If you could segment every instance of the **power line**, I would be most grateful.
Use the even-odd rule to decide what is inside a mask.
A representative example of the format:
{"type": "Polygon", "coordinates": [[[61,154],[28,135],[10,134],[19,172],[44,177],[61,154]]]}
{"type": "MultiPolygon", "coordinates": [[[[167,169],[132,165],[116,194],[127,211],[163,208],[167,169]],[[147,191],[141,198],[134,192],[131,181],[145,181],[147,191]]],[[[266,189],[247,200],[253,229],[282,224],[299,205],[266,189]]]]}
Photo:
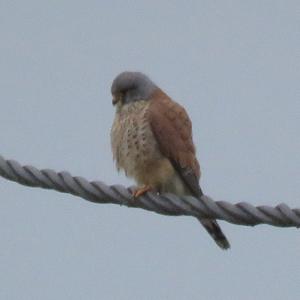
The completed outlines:
{"type": "Polygon", "coordinates": [[[223,201],[215,201],[204,194],[200,200],[190,196],[181,197],[171,194],[158,194],[148,193],[135,200],[132,196],[132,188],[126,188],[120,185],[113,185],[109,186],[99,181],[87,181],[84,177],[73,176],[67,172],[56,172],[50,169],[46,169],[40,170],[32,166],[22,166],[17,162],[13,160],[5,160],[0,154],[0,176],[26,186],[44,188],[74,195],[95,203],[107,203],[116,204],[145,209],[159,214],[176,216],[183,215],[224,220],[234,224],[254,226],[260,224],[267,224],[282,227],[300,227],[300,208],[291,209],[284,203],[275,207],[265,206],[254,206],[248,203],[244,202],[233,204],[223,201]]]}

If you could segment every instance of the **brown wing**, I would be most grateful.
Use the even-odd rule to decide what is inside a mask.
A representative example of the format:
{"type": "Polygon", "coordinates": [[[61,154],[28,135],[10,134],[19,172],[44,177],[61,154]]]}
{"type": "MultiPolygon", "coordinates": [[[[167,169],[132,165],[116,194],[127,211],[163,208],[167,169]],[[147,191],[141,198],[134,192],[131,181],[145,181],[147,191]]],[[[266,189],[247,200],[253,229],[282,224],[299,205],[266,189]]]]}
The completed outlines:
{"type": "Polygon", "coordinates": [[[191,122],[184,108],[172,100],[164,93],[160,90],[157,90],[151,100],[149,108],[149,121],[154,134],[159,144],[161,152],[167,157],[169,158],[173,166],[191,191],[194,196],[199,197],[203,194],[199,184],[200,172],[199,164],[195,155],[195,149],[192,138],[192,127],[191,122]]]}
{"type": "MultiPolygon", "coordinates": [[[[151,127],[160,147],[161,152],[168,158],[194,196],[200,198],[203,194],[199,185],[200,171],[200,167],[195,155],[195,149],[192,138],[192,127],[191,122],[184,108],[172,100],[164,93],[159,89],[153,96],[150,103],[149,110],[149,119],[151,127]]],[[[197,218],[216,242],[222,249],[228,249],[230,245],[217,222],[214,220],[197,218]]]]}

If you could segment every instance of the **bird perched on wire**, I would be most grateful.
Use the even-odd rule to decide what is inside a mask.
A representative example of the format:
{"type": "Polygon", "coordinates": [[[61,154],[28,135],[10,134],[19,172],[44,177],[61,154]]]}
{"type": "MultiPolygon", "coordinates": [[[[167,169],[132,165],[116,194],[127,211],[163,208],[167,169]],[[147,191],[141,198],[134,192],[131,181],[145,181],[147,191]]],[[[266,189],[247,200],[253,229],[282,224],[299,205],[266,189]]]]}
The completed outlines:
{"type": "MultiPolygon", "coordinates": [[[[195,152],[195,148],[192,137],[192,124],[184,108],[174,101],[143,73],[137,72],[123,72],[114,79],[111,88],[113,98],[112,102],[116,109],[115,117],[111,131],[111,144],[113,154],[118,170],[123,169],[128,177],[134,178],[139,187],[132,194],[136,198],[148,191],[155,191],[161,193],[172,193],[179,196],[192,195],[201,201],[202,191],[199,184],[200,174],[200,167],[195,152]]],[[[231,246],[215,219],[198,219],[219,246],[223,249],[227,249],[231,246]]]]}

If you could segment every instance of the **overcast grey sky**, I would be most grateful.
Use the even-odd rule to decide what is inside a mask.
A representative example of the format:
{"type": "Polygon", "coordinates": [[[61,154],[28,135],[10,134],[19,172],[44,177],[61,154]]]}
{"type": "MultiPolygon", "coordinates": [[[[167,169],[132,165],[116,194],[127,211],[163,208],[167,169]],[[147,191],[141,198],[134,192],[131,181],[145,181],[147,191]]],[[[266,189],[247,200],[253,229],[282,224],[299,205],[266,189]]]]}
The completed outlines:
{"type": "MultiPolygon", "coordinates": [[[[201,182],[204,192],[217,200],[273,205],[284,202],[293,207],[300,207],[299,177],[300,51],[300,1],[162,1],[24,1],[0,0],[0,155],[37,167],[68,171],[92,180],[131,185],[132,181],[117,173],[111,158],[109,132],[114,114],[111,104],[110,85],[114,77],[123,70],[137,70],[145,72],[172,97],[186,107],[193,122],[194,134],[203,175],[201,182]]],[[[229,252],[221,251],[192,217],[168,217],[141,210],[109,205],[96,205],[70,195],[24,187],[0,178],[0,299],[252,299],[300,299],[300,238],[298,230],[261,226],[251,228],[220,222],[233,247],[229,252]]]]}

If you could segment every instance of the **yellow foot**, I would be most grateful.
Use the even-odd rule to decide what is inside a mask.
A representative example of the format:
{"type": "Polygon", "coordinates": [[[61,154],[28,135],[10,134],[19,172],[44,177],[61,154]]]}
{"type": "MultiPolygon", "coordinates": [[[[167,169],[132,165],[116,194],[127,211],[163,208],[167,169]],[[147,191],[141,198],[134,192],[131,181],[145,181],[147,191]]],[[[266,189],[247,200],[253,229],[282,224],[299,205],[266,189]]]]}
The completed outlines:
{"type": "Polygon", "coordinates": [[[148,185],[144,185],[146,186],[143,186],[139,188],[137,188],[133,193],[133,197],[135,198],[139,198],[137,197],[141,196],[147,192],[152,190],[154,189],[150,186],[148,185]]]}

